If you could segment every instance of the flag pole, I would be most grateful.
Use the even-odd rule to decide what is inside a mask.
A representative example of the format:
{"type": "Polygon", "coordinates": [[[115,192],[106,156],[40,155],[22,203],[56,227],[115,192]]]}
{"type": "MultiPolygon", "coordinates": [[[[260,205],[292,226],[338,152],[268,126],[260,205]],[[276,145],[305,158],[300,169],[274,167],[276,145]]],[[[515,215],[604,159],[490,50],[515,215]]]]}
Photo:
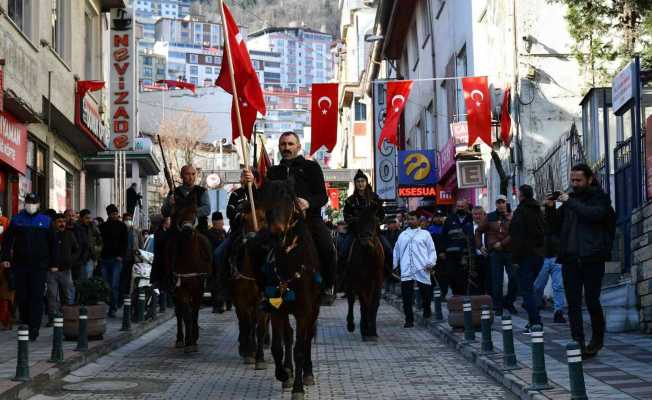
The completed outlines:
{"type": "MultiPolygon", "coordinates": [[[[245,145],[246,138],[244,135],[239,103],[235,79],[234,70],[227,25],[223,2],[223,0],[219,0],[219,4],[222,21],[225,43],[225,50],[229,71],[233,94],[233,99],[235,106],[236,113],[241,146],[244,160],[245,169],[250,171],[250,166],[248,157],[249,155],[245,145]]],[[[248,195],[253,219],[254,230],[258,232],[258,223],[254,201],[252,184],[251,182],[247,182],[248,195]]]]}

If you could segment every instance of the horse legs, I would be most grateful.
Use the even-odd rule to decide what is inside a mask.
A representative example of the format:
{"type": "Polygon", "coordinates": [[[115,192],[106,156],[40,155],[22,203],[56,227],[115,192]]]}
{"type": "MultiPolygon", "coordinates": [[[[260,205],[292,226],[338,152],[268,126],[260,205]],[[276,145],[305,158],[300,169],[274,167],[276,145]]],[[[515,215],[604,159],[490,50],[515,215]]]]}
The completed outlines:
{"type": "Polygon", "coordinates": [[[360,331],[363,341],[365,341],[369,335],[369,308],[368,299],[364,296],[360,296],[360,331]]]}
{"type": "Polygon", "coordinates": [[[290,323],[289,316],[285,315],[283,323],[284,323],[284,338],[283,336],[285,352],[284,350],[285,357],[284,360],[284,367],[288,374],[291,379],[293,376],[293,349],[292,349],[294,338],[294,331],[290,323]]]}
{"type": "Polygon", "coordinates": [[[315,384],[311,354],[312,342],[316,335],[318,313],[317,311],[317,315],[314,316],[312,320],[311,328],[309,331],[309,335],[306,342],[306,351],[304,359],[303,378],[303,384],[307,386],[311,386],[315,384]]]}
{"type": "Polygon", "coordinates": [[[350,333],[355,331],[354,312],[355,295],[352,289],[348,289],[347,292],[348,309],[347,318],[347,329],[350,333]]]}
{"type": "Polygon", "coordinates": [[[310,331],[312,327],[308,325],[307,317],[302,318],[297,318],[297,329],[296,342],[294,348],[294,354],[295,369],[294,380],[292,392],[292,400],[301,400],[304,398],[303,371],[307,349],[309,342],[310,331]]]}
{"type": "Polygon", "coordinates": [[[175,314],[177,322],[177,335],[175,347],[180,348],[184,347],[184,334],[183,317],[183,313],[182,306],[179,301],[175,301],[174,306],[175,314]]]}
{"type": "Polygon", "coordinates": [[[378,338],[377,329],[377,316],[380,303],[381,293],[381,288],[379,287],[374,290],[373,301],[370,310],[370,315],[369,320],[370,326],[370,330],[369,334],[373,341],[378,338]]]}
{"type": "Polygon", "coordinates": [[[193,343],[195,339],[194,318],[194,313],[192,308],[192,304],[188,302],[182,305],[183,309],[184,323],[186,329],[185,342],[184,352],[186,353],[197,352],[197,346],[193,343]]]}
{"type": "Polygon", "coordinates": [[[282,382],[285,382],[289,380],[289,375],[283,365],[283,347],[282,342],[286,333],[284,331],[285,325],[282,315],[271,315],[272,335],[271,351],[275,364],[275,375],[276,379],[282,382]]]}
{"type": "Polygon", "coordinates": [[[261,370],[266,369],[266,366],[264,356],[264,347],[265,337],[267,334],[268,314],[262,311],[257,311],[256,326],[256,353],[255,370],[261,370]]]}

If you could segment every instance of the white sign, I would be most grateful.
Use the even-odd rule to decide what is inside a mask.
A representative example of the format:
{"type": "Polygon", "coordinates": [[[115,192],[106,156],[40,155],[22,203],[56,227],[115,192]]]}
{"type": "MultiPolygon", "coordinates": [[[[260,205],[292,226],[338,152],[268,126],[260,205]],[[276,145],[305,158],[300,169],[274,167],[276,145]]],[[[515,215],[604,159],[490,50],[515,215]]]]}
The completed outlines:
{"type": "Polygon", "coordinates": [[[486,187],[485,165],[483,160],[465,160],[457,162],[457,178],[458,188],[462,189],[473,188],[482,188],[486,187]]]}
{"type": "Polygon", "coordinates": [[[396,170],[397,150],[395,146],[385,140],[380,151],[378,148],[377,143],[383,127],[386,114],[386,84],[380,83],[376,83],[374,87],[373,99],[374,103],[374,139],[373,144],[374,150],[375,170],[374,177],[375,189],[379,197],[384,200],[395,200],[397,192],[397,181],[396,170]]]}
{"type": "Polygon", "coordinates": [[[88,130],[99,139],[102,143],[107,144],[111,134],[108,128],[104,124],[98,111],[95,105],[88,95],[85,95],[81,104],[81,121],[88,130]]]}
{"type": "Polygon", "coordinates": [[[635,62],[631,62],[629,65],[616,75],[612,82],[612,96],[613,112],[616,113],[620,111],[634,96],[635,80],[636,73],[635,72],[635,62]]]}
{"type": "Polygon", "coordinates": [[[137,130],[136,99],[137,91],[135,85],[136,81],[137,59],[136,52],[135,33],[134,29],[135,25],[130,8],[111,9],[111,26],[110,43],[111,47],[110,60],[110,83],[109,87],[111,112],[109,117],[111,136],[109,146],[110,150],[129,150],[133,148],[137,130]]]}

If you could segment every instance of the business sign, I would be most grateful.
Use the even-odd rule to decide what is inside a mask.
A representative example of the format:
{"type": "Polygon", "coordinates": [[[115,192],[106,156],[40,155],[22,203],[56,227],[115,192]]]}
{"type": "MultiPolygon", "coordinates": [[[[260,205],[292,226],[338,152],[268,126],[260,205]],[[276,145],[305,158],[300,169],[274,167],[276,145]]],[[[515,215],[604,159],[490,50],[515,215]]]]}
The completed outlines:
{"type": "Polygon", "coordinates": [[[486,187],[486,181],[484,161],[482,160],[466,160],[457,162],[457,180],[458,188],[462,189],[486,187]]]}
{"type": "Polygon", "coordinates": [[[446,145],[444,146],[438,154],[437,161],[439,176],[442,177],[446,176],[450,171],[454,169],[455,165],[456,147],[454,138],[450,138],[446,145]]]}
{"type": "Polygon", "coordinates": [[[438,182],[438,177],[434,150],[407,150],[405,151],[399,151],[398,157],[399,163],[399,186],[433,186],[438,182]]]}
{"type": "Polygon", "coordinates": [[[25,174],[26,170],[27,138],[27,127],[19,122],[8,113],[2,112],[0,115],[0,161],[4,162],[22,174],[25,174]]]}
{"type": "Polygon", "coordinates": [[[437,187],[437,195],[436,204],[439,205],[451,205],[455,204],[455,198],[454,194],[450,191],[448,191],[443,188],[439,185],[437,187]]]}
{"type": "Polygon", "coordinates": [[[437,193],[437,188],[434,186],[400,186],[398,192],[400,197],[436,197],[437,193]]]}
{"type": "Polygon", "coordinates": [[[631,62],[630,64],[618,73],[612,82],[612,98],[613,112],[618,113],[623,107],[627,105],[630,100],[634,98],[634,91],[636,83],[636,62],[631,62]]]}
{"type": "Polygon", "coordinates": [[[131,9],[127,8],[111,9],[111,30],[110,43],[111,47],[110,62],[110,84],[109,88],[110,98],[110,128],[111,134],[109,146],[111,150],[129,150],[133,147],[137,129],[136,102],[136,65],[137,61],[134,26],[131,9]]]}
{"type": "MultiPolygon", "coordinates": [[[[374,166],[375,170],[374,177],[374,186],[379,197],[383,200],[395,200],[397,190],[396,167],[397,147],[384,141],[379,151],[378,146],[373,146],[374,150],[374,166]]],[[[374,105],[374,139],[373,143],[377,143],[383,127],[386,114],[386,84],[382,83],[375,83],[373,97],[374,105]]]]}
{"type": "Polygon", "coordinates": [[[105,126],[99,113],[98,108],[95,103],[89,95],[85,94],[83,99],[80,98],[79,94],[75,94],[75,101],[76,105],[75,112],[75,123],[81,130],[101,144],[105,146],[108,144],[111,134],[109,127],[105,126]]]}
{"type": "Polygon", "coordinates": [[[454,141],[455,147],[459,150],[466,150],[468,147],[468,140],[469,136],[468,129],[468,121],[461,121],[459,122],[451,123],[450,126],[451,135],[454,141]]]}

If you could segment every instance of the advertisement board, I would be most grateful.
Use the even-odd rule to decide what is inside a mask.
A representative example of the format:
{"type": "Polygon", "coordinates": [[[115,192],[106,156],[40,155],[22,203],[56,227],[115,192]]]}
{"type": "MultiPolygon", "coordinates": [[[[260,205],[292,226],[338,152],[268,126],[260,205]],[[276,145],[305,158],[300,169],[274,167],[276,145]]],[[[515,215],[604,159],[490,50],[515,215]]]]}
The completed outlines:
{"type": "Polygon", "coordinates": [[[435,154],[435,150],[406,150],[398,152],[398,156],[399,186],[433,186],[437,183],[438,179],[437,167],[435,154]]]}
{"type": "Polygon", "coordinates": [[[613,112],[618,113],[634,96],[634,89],[636,74],[635,70],[636,66],[635,62],[631,62],[615,76],[612,82],[612,98],[613,112]]]}
{"type": "Polygon", "coordinates": [[[19,122],[8,113],[4,112],[0,114],[0,161],[4,162],[22,174],[25,174],[26,170],[27,142],[27,127],[19,122]]]}
{"type": "MultiPolygon", "coordinates": [[[[374,166],[375,170],[374,177],[374,186],[377,193],[382,200],[395,200],[397,192],[396,160],[397,156],[397,150],[396,146],[389,144],[385,141],[380,150],[374,145],[374,166]]],[[[386,84],[382,83],[375,83],[373,92],[374,132],[374,139],[373,144],[377,143],[383,127],[386,113],[386,84]]]]}

